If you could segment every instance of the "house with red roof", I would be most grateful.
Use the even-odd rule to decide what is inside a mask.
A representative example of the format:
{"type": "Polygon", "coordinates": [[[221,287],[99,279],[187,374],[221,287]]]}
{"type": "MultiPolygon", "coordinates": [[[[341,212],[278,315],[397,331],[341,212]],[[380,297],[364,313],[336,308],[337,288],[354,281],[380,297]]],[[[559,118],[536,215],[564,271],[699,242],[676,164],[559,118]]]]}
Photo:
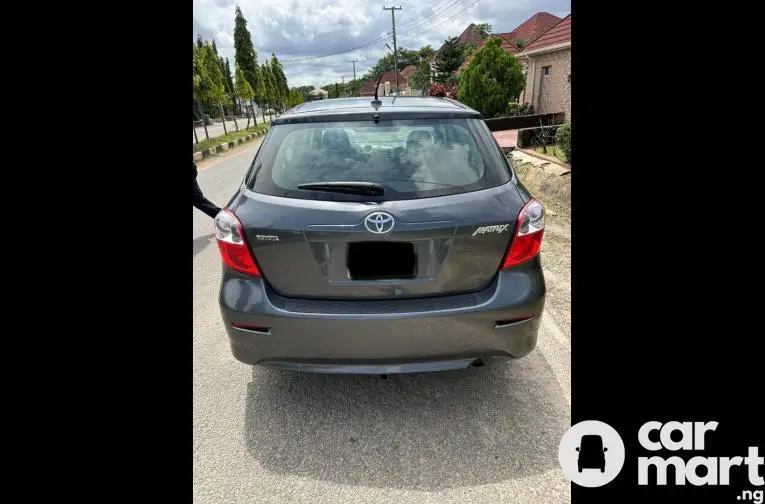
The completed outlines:
{"type": "MultiPolygon", "coordinates": [[[[498,37],[502,39],[500,47],[517,58],[523,67],[526,81],[525,88],[518,101],[532,105],[536,113],[549,113],[564,112],[567,119],[570,118],[571,32],[571,14],[561,18],[545,12],[540,12],[529,18],[511,32],[494,34],[489,38],[498,37]]],[[[458,74],[470,64],[473,58],[469,56],[457,72],[458,74]]],[[[475,50],[480,49],[486,42],[482,41],[475,50]]]]}
{"type": "MultiPolygon", "coordinates": [[[[395,71],[388,71],[383,73],[379,86],[378,96],[386,96],[395,91],[396,83],[396,75],[395,71]],[[386,92],[386,83],[389,83],[388,87],[389,91],[386,92]]],[[[399,95],[409,96],[413,93],[408,82],[408,78],[403,75],[403,71],[399,71],[398,79],[399,95]]],[[[370,79],[364,83],[359,92],[359,96],[367,96],[374,97],[377,83],[377,79],[370,79]]]]}
{"type": "Polygon", "coordinates": [[[571,14],[569,14],[535,39],[518,54],[519,59],[525,59],[526,75],[526,84],[519,101],[533,106],[536,113],[548,113],[565,112],[566,121],[570,119],[571,111],[571,14]]]}
{"type": "MultiPolygon", "coordinates": [[[[468,46],[472,45],[477,46],[484,40],[484,37],[476,30],[477,26],[475,23],[471,23],[457,38],[457,42],[459,45],[468,46]]],[[[438,61],[439,55],[446,44],[442,44],[431,60],[432,64],[438,61]]]]}
{"type": "Polygon", "coordinates": [[[416,65],[409,65],[399,72],[401,76],[408,80],[416,73],[418,69],[416,65]]]}
{"type": "MultiPolygon", "coordinates": [[[[561,18],[545,12],[539,12],[532,16],[510,32],[493,34],[489,38],[498,37],[502,39],[501,48],[508,52],[517,56],[522,52],[522,48],[528,45],[552,27],[561,21],[561,18]]],[[[458,69],[457,74],[468,66],[472,60],[472,55],[465,60],[462,66],[458,69]]],[[[476,51],[480,49],[488,39],[486,39],[477,44],[476,51]]]]}
{"type": "MultiPolygon", "coordinates": [[[[457,38],[457,44],[461,46],[477,46],[483,43],[484,37],[476,30],[477,26],[475,23],[471,23],[457,38]]],[[[443,44],[436,52],[432,58],[430,64],[432,74],[436,73],[436,65],[439,60],[439,56],[441,52],[446,44],[443,44]]]]}

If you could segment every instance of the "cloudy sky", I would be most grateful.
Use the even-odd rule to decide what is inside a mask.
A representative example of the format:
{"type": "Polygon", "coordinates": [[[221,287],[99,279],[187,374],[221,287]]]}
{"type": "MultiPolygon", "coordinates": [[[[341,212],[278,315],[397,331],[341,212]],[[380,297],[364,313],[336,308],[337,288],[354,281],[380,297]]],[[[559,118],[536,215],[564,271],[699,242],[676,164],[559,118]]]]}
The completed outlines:
{"type": "Polygon", "coordinates": [[[233,43],[234,13],[237,2],[245,15],[260,62],[274,51],[283,64],[290,86],[320,85],[353,77],[352,60],[357,60],[356,71],[359,77],[387,52],[386,42],[392,47],[391,11],[383,11],[382,7],[401,6],[402,10],[395,12],[398,48],[417,49],[428,44],[437,49],[446,37],[459,35],[471,22],[491,24],[496,33],[510,31],[537,12],[543,11],[562,17],[570,12],[570,0],[397,0],[238,0],[193,0],[193,22],[194,38],[199,35],[208,40],[214,38],[221,55],[230,59],[233,67],[234,52],[233,43]]]}

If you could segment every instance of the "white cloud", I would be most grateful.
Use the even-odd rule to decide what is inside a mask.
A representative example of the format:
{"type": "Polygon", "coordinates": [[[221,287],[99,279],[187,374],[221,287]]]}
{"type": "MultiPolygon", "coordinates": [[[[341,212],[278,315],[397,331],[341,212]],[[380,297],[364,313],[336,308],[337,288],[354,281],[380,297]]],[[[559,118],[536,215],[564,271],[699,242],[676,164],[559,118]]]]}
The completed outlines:
{"type": "MultiPolygon", "coordinates": [[[[299,0],[239,0],[238,4],[245,15],[260,62],[274,54],[282,61],[290,86],[311,85],[316,86],[353,77],[352,59],[357,59],[357,77],[361,75],[389,50],[384,46],[387,40],[392,47],[390,11],[383,11],[381,7],[393,5],[390,0],[299,0]],[[352,52],[321,58],[313,58],[354,48],[352,52]]],[[[426,5],[410,0],[398,0],[395,5],[404,7],[396,13],[397,41],[399,48],[416,49],[428,44],[437,49],[447,37],[459,35],[471,22],[489,22],[496,32],[508,32],[537,12],[544,11],[559,15],[570,12],[570,0],[481,0],[474,6],[475,0],[434,0],[426,5]]],[[[235,2],[231,0],[193,0],[193,17],[194,37],[200,34],[206,39],[215,38],[220,54],[234,62],[233,37],[235,2]]]]}

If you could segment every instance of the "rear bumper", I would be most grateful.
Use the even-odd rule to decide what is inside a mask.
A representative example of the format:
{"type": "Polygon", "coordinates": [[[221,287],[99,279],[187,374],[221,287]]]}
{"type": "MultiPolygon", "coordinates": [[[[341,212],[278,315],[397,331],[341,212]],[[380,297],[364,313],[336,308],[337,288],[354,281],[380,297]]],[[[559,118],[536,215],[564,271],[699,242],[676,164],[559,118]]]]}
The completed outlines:
{"type": "Polygon", "coordinates": [[[435,371],[467,367],[476,360],[523,357],[535,348],[540,318],[543,312],[546,289],[540,264],[537,258],[528,263],[500,273],[486,289],[478,293],[411,300],[350,300],[346,301],[293,299],[279,296],[261,279],[246,277],[224,268],[219,300],[221,312],[235,359],[248,364],[261,364],[304,371],[343,373],[383,373],[435,371]],[[512,321],[498,327],[497,321],[512,321]]]}

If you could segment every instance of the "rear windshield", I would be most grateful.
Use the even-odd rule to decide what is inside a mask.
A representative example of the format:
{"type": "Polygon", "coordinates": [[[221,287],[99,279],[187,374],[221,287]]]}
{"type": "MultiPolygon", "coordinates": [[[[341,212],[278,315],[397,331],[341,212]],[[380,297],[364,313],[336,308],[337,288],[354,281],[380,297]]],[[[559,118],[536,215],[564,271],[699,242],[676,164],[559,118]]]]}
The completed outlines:
{"type": "Polygon", "coordinates": [[[510,179],[507,167],[483,121],[468,119],[370,121],[290,124],[273,126],[252,168],[256,171],[250,188],[259,193],[297,198],[349,201],[382,199],[387,200],[420,198],[447,195],[480,190],[507,183],[510,179]],[[301,189],[297,185],[318,182],[349,182],[376,182],[384,186],[385,193],[382,197],[353,195],[301,189]]]}

